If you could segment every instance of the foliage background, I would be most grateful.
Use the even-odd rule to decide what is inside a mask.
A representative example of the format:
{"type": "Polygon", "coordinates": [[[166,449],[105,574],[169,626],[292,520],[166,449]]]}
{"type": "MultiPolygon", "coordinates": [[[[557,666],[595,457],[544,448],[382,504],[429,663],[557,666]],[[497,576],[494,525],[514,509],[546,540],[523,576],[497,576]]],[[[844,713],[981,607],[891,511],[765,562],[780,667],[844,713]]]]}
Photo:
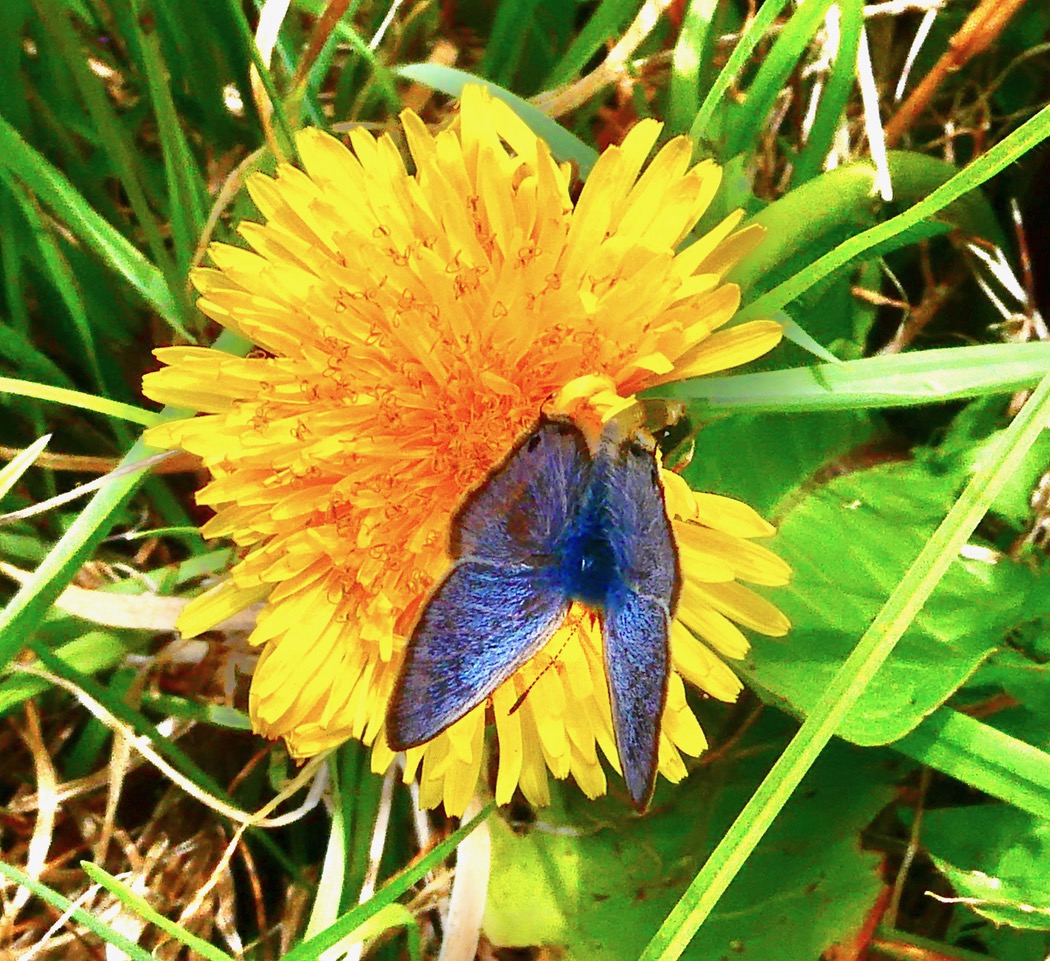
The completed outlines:
{"type": "Polygon", "coordinates": [[[408,792],[373,776],[353,743],[325,762],[325,785],[249,734],[243,698],[251,657],[236,631],[203,643],[172,640],[175,600],[227,566],[228,548],[198,539],[194,464],[175,459],[143,472],[108,473],[143,457],[135,437],[153,418],[138,390],[153,346],[217,336],[194,308],[185,277],[209,238],[231,239],[230,226],[252,210],[238,184],[301,124],[386,123],[406,104],[438,122],[466,70],[558,117],[544,136],[581,166],[642,116],[657,116],[727,167],[713,217],[740,205],[770,229],[767,244],[738,277],[751,315],[782,311],[796,324],[795,341],[743,376],[679,385],[700,431],[689,483],[744,498],[781,526],[776,546],[797,574],[775,598],[796,624],[786,641],[757,640],[743,671],[752,690],[736,706],[698,705],[714,746],[681,787],[661,785],[651,815],[637,819],[618,794],[593,805],[565,784],[548,811],[506,810],[488,819],[493,865],[480,950],[492,956],[763,958],[976,958],[1039,961],[1050,953],[1050,735],[1047,440],[1045,388],[1015,416],[1050,364],[1040,307],[1047,295],[1046,154],[1050,8],[1033,2],[782,3],[505,0],[500,3],[292,3],[253,94],[254,5],[129,0],[6,0],[0,11],[0,438],[6,453],[0,556],[11,584],[0,623],[4,910],[0,942],[12,957],[99,958],[103,941],[130,957],[311,958],[327,943],[332,955],[429,956],[449,932],[450,826],[413,820],[408,792]],[[761,819],[744,807],[804,719],[833,724],[839,684],[856,702],[791,799],[771,801],[774,824],[687,948],[684,941],[706,910],[687,898],[657,936],[657,929],[733,822],[757,842],[761,819]],[[887,597],[899,601],[900,639],[873,680],[846,658],[890,618],[887,597]],[[931,543],[947,569],[927,603],[913,561],[931,543]],[[280,795],[294,814],[274,827],[243,826],[239,811],[256,811],[280,795]],[[871,191],[883,144],[895,198],[887,203],[871,191]],[[106,476],[95,498],[46,503],[106,476]],[[813,341],[848,363],[814,367],[813,341]],[[906,69],[913,97],[902,106],[893,89],[906,69]],[[978,521],[941,524],[956,502],[978,521]],[[443,836],[442,845],[401,875],[421,847],[443,836]],[[48,433],[47,452],[16,455],[48,433]],[[927,30],[910,69],[909,48],[927,30]]]}

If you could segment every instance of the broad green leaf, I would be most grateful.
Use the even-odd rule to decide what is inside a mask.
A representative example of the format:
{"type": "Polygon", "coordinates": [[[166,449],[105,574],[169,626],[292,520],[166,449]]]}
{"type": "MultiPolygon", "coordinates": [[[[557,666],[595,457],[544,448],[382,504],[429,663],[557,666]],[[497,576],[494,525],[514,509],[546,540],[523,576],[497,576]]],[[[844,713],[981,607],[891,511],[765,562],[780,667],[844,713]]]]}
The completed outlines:
{"type": "MultiPolygon", "coordinates": [[[[834,479],[803,498],[783,515],[776,550],[793,568],[792,586],[777,593],[776,602],[792,621],[793,628],[786,640],[757,642],[747,672],[751,680],[798,714],[808,714],[822,695],[828,683],[942,518],[962,480],[952,473],[938,473],[936,465],[917,462],[881,467],[834,479]]],[[[887,744],[904,736],[962,686],[987,656],[1006,641],[1011,631],[1029,617],[1050,617],[1050,579],[1022,565],[1006,562],[996,564],[956,558],[885,664],[875,676],[838,733],[857,744],[887,744]],[[1033,607],[1029,599],[1043,596],[1044,603],[1033,607]]]]}
{"type": "MultiPolygon", "coordinates": [[[[786,732],[784,721],[768,716],[717,762],[698,769],[677,789],[660,788],[650,813],[641,819],[625,814],[621,799],[577,805],[577,817],[566,821],[556,810],[540,810],[537,822],[516,832],[500,819],[491,821],[494,865],[501,867],[491,878],[484,926],[487,937],[500,947],[549,946],[567,961],[634,961],[649,935],[654,919],[665,913],[767,769],[769,756],[786,732]]],[[[684,956],[694,959],[733,957],[774,958],[778,961],[811,961],[835,944],[848,942],[868,914],[880,888],[877,859],[861,850],[858,836],[891,797],[893,775],[885,758],[837,744],[818,763],[684,956]]]]}
{"type": "Polygon", "coordinates": [[[693,489],[715,492],[743,500],[762,514],[776,521],[775,509],[826,465],[866,443],[876,430],[874,418],[864,412],[831,411],[824,413],[724,417],[702,427],[697,436],[692,461],[682,473],[693,489]],[[726,457],[726,451],[743,451],[743,456],[726,457]]]}
{"type": "Polygon", "coordinates": [[[1046,374],[1004,435],[996,458],[989,459],[972,478],[861,637],[791,741],[643,951],[642,961],[669,961],[679,958],[801,781],[847,717],[946,572],[991,505],[1006,477],[1016,468],[1050,417],[1050,373],[1046,374]]]}

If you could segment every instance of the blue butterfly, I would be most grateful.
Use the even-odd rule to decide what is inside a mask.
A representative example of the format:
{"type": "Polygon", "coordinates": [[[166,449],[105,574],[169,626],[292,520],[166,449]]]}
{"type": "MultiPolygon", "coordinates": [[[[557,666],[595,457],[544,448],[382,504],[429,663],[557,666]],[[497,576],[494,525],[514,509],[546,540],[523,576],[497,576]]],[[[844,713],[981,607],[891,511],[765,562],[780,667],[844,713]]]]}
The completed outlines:
{"type": "Polygon", "coordinates": [[[614,423],[605,430],[593,456],[582,432],[572,421],[544,416],[464,504],[452,522],[451,553],[454,563],[423,609],[409,644],[387,717],[387,739],[394,750],[405,750],[430,740],[491,695],[495,689],[538,652],[562,624],[572,601],[582,602],[602,614],[605,658],[616,744],[627,788],[635,805],[644,810],[652,796],[656,776],[659,735],[669,676],[669,628],[680,585],[677,554],[661,488],[652,437],[640,431],[622,440],[614,423]]]}

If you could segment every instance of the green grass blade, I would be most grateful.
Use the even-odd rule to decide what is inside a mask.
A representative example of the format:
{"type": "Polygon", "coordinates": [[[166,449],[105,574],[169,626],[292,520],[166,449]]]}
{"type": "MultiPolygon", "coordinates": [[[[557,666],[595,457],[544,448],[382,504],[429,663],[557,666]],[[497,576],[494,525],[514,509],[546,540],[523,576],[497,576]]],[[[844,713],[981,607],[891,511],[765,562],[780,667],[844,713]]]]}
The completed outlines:
{"type": "Polygon", "coordinates": [[[47,446],[52,435],[46,435],[39,438],[31,445],[20,452],[0,469],[0,499],[7,495],[21,477],[32,465],[47,446]]]}
{"type": "Polygon", "coordinates": [[[134,942],[87,911],[73,905],[71,901],[49,887],[33,879],[10,864],[0,860],[0,873],[15,883],[24,887],[56,909],[60,914],[68,914],[70,918],[125,954],[133,961],[154,961],[154,955],[142,948],[134,942]]]}
{"type": "Polygon", "coordinates": [[[0,377],[0,393],[4,393],[39,399],[92,412],[147,427],[160,423],[163,418],[158,413],[120,402],[65,388],[4,377],[0,377]]]}
{"type": "Polygon", "coordinates": [[[719,0],[690,0],[685,12],[679,34],[672,53],[672,65],[668,97],[666,121],[669,132],[677,133],[686,131],[699,110],[700,104],[700,82],[702,71],[710,57],[713,48],[711,30],[719,0]]]}
{"type": "MultiPolygon", "coordinates": [[[[157,125],[157,138],[162,152],[166,188],[176,260],[180,274],[189,268],[208,215],[206,188],[196,160],[185,137],[172,95],[168,72],[162,56],[159,31],[145,28],[143,18],[136,16],[129,21],[134,31],[134,40],[140,49],[149,95],[157,125]]],[[[132,7],[141,8],[142,2],[135,0],[132,7]]]]}
{"type": "MultiPolygon", "coordinates": [[[[110,669],[125,659],[130,651],[135,649],[136,643],[129,640],[127,634],[121,636],[105,630],[86,630],[68,642],[54,647],[54,656],[66,664],[71,672],[83,674],[93,674],[110,669]]],[[[8,714],[18,705],[52,687],[49,681],[41,677],[15,670],[9,673],[0,683],[0,715],[8,714]]]]}
{"type": "MultiPolygon", "coordinates": [[[[146,476],[144,471],[133,471],[118,477],[101,488],[68,528],[27,582],[18,591],[0,613],[0,667],[9,663],[32,634],[35,626],[108,532],[108,519],[131,498],[146,476]]],[[[121,462],[122,468],[135,465],[154,453],[139,441],[121,462]]]]}
{"type": "Polygon", "coordinates": [[[766,0],[755,16],[746,27],[731,55],[702,102],[690,128],[690,135],[696,143],[711,139],[709,127],[715,112],[723,106],[726,93],[732,84],[737,80],[749,61],[754,50],[764,37],[786,4],[788,0],[766,0]]]}
{"type": "Polygon", "coordinates": [[[235,24],[238,39],[247,58],[255,67],[273,112],[270,121],[280,149],[286,158],[295,158],[295,148],[292,127],[289,122],[284,104],[275,84],[271,69],[263,60],[243,7],[234,0],[226,0],[231,22],[235,24]]]}
{"type": "MultiPolygon", "coordinates": [[[[354,28],[349,11],[336,26],[333,35],[340,41],[350,46],[355,54],[368,67],[374,81],[374,87],[382,97],[386,110],[395,115],[405,106],[393,81],[394,73],[384,62],[382,55],[371,49],[370,45],[354,28]]],[[[300,6],[317,16],[321,16],[329,4],[324,0],[301,0],[300,6]]],[[[319,86],[324,78],[317,74],[315,86],[319,86]]]]}
{"type": "Polygon", "coordinates": [[[153,261],[169,279],[174,277],[174,264],[166,247],[143,185],[138,155],[132,145],[127,126],[121,122],[99,79],[92,74],[67,9],[61,5],[32,0],[35,8],[73,80],[97,130],[99,148],[108,155],[125,191],[136,220],[143,233],[153,261]]]}
{"type": "Polygon", "coordinates": [[[822,698],[659,929],[642,954],[642,961],[671,961],[678,958],[785,804],[879,667],[883,663],[1003,487],[1043,430],[1050,412],[1050,374],[1046,375],[1010,427],[1003,434],[995,452],[985,460],[829,685],[822,698]]]}
{"type": "Polygon", "coordinates": [[[190,948],[196,954],[208,961],[234,961],[232,956],[212,945],[207,941],[193,934],[154,909],[145,898],[136,893],[128,886],[92,862],[81,861],[80,866],[93,882],[100,885],[112,894],[130,911],[159,928],[176,940],[190,948]]]}
{"type": "Polygon", "coordinates": [[[33,237],[40,256],[40,265],[61,301],[69,318],[88,372],[96,389],[105,395],[110,393],[100,365],[95,340],[95,330],[91,323],[75,275],[55,238],[43,221],[36,203],[25,191],[23,187],[7,175],[0,173],[0,177],[18,204],[21,214],[33,237]]]}
{"type": "Polygon", "coordinates": [[[651,392],[655,395],[704,404],[714,411],[758,413],[845,410],[912,406],[1014,392],[1035,385],[1050,367],[1050,342],[1035,342],[1023,344],[998,344],[936,349],[775,371],[714,378],[697,378],[670,384],[651,392]]]}
{"type": "Polygon", "coordinates": [[[841,14],[839,41],[833,64],[821,95],[807,141],[794,166],[792,184],[801,184],[811,179],[820,172],[842,118],[854,81],[856,59],[864,20],[864,0],[841,0],[839,7],[841,14]]]}
{"type": "Polygon", "coordinates": [[[810,0],[797,8],[784,27],[769,53],[764,59],[748,90],[746,101],[740,110],[734,112],[726,140],[725,154],[727,158],[743,152],[754,153],[757,138],[764,134],[767,120],[791,72],[795,69],[813,37],[820,27],[832,0],[810,0]]]}
{"type": "MultiPolygon", "coordinates": [[[[64,661],[43,644],[32,641],[28,647],[47,670],[83,692],[98,703],[112,716],[133,730],[140,741],[146,742],[183,777],[193,782],[201,791],[233,807],[238,807],[238,803],[206,772],[172,740],[159,736],[155,725],[140,713],[127,705],[124,700],[113,691],[64,661]]],[[[297,865],[293,863],[268,832],[252,826],[248,832],[297,883],[306,884],[297,865]]]]}
{"type": "Polygon", "coordinates": [[[450,856],[460,842],[491,814],[495,805],[490,803],[475,817],[458,829],[410,867],[391,879],[368,901],[348,911],[329,927],[312,938],[303,941],[286,954],[281,961],[314,961],[322,952],[336,944],[363,924],[383,908],[408,891],[416,882],[450,856]]]}
{"type": "MultiPolygon", "coordinates": [[[[0,612],[0,668],[9,663],[51,605],[109,532],[114,517],[133,495],[145,478],[143,470],[130,470],[114,478],[97,492],[90,502],[66,530],[30,578],[0,612]]],[[[117,467],[128,469],[140,464],[151,455],[151,450],[139,440],[117,467]]],[[[249,345],[230,332],[225,332],[216,340],[215,349],[247,352],[249,345]]],[[[158,417],[184,416],[185,412],[165,408],[158,417]]]]}
{"type": "Polygon", "coordinates": [[[1036,747],[1000,731],[968,715],[942,706],[910,733],[893,744],[893,748],[920,762],[1042,818],[1050,820],[1050,755],[1036,747]]]}
{"type": "Polygon", "coordinates": [[[348,808],[344,802],[340,772],[340,752],[332,752],[326,763],[329,769],[331,812],[329,832],[316,893],[303,937],[307,939],[323,930],[338,917],[340,905],[343,901],[347,874],[349,844],[352,834],[348,808]]]}
{"type": "Polygon", "coordinates": [[[107,263],[181,336],[190,338],[182,322],[179,305],[168,287],[163,274],[111,224],[95,212],[66,177],[23,139],[16,129],[0,115],[0,164],[12,173],[67,225],[73,234],[107,263]]]}
{"type": "Polygon", "coordinates": [[[737,322],[767,316],[773,311],[783,308],[821,280],[879,246],[890,242],[899,234],[914,227],[981,185],[1050,136],[1050,107],[1045,107],[1038,113],[937,189],[902,213],[845,241],[798,273],[748,305],[737,316],[737,322]]]}
{"type": "Polygon", "coordinates": [[[622,29],[634,19],[641,5],[637,0],[603,0],[590,16],[587,22],[573,40],[559,61],[550,72],[543,84],[543,89],[550,90],[567,84],[580,74],[594,55],[609,41],[617,40],[622,29]]]}
{"type": "Polygon", "coordinates": [[[540,0],[504,0],[495,7],[495,16],[490,36],[478,72],[503,87],[510,84],[515,74],[535,24],[535,12],[540,0]]]}

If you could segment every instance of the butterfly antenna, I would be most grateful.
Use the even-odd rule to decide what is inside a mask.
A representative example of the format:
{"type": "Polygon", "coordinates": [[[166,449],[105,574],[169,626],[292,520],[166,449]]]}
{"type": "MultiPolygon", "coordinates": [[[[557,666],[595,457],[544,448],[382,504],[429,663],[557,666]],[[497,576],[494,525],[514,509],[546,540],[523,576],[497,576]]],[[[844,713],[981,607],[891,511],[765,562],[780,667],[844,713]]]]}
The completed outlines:
{"type": "Polygon", "coordinates": [[[526,689],[516,700],[508,712],[508,716],[515,714],[522,705],[529,694],[535,685],[542,677],[557,661],[568,642],[568,637],[566,639],[556,653],[530,683],[526,689]]]}

